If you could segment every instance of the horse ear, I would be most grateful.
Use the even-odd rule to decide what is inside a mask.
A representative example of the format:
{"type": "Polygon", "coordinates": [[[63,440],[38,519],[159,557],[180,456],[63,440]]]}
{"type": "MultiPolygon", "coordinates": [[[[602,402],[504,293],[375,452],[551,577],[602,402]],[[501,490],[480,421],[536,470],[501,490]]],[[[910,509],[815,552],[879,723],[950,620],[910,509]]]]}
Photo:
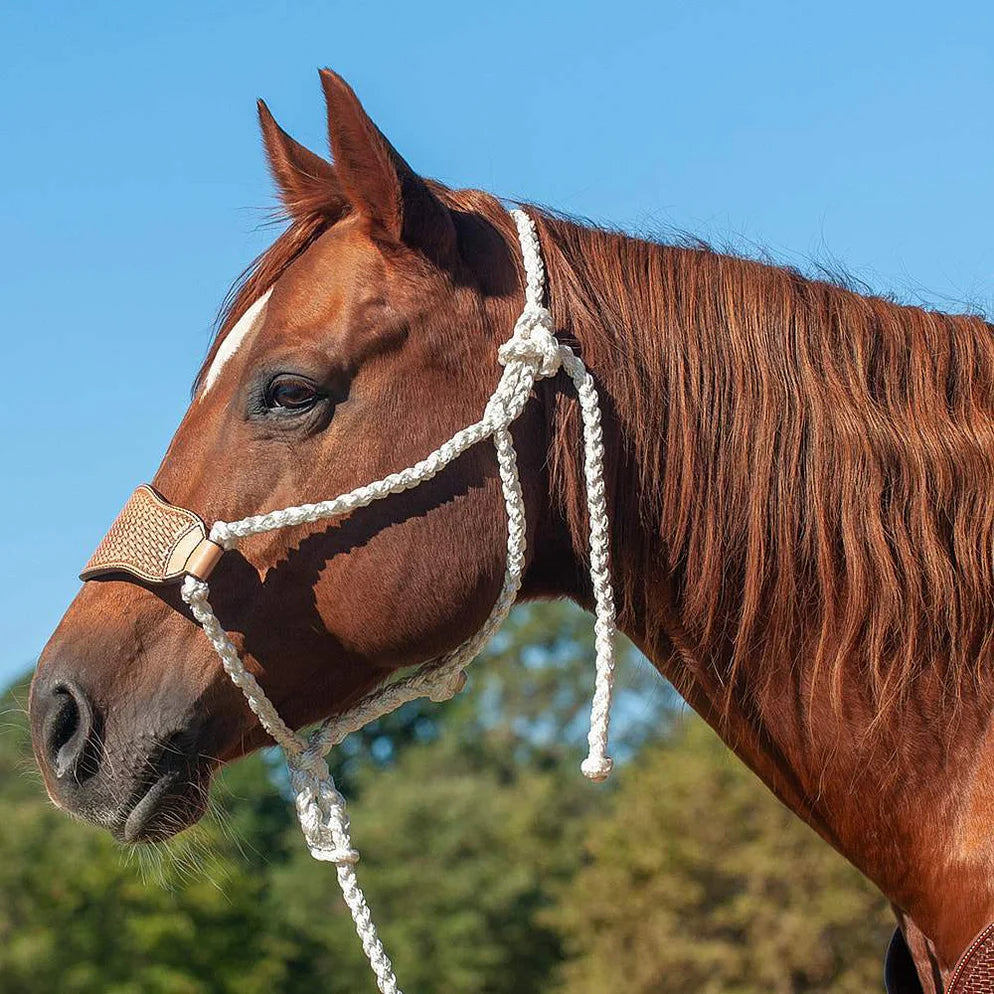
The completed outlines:
{"type": "Polygon", "coordinates": [[[296,141],[279,126],[264,101],[259,99],[258,112],[264,146],[270,170],[279,190],[280,198],[292,218],[317,213],[339,216],[347,209],[347,201],[343,194],[334,168],[331,164],[296,141]]]}
{"type": "Polygon", "coordinates": [[[396,244],[404,244],[421,252],[437,263],[444,264],[453,258],[456,248],[456,231],[450,212],[386,139],[366,113],[352,89],[339,75],[324,68],[320,74],[327,105],[330,144],[336,172],[343,192],[357,212],[367,220],[374,236],[396,244]]]}

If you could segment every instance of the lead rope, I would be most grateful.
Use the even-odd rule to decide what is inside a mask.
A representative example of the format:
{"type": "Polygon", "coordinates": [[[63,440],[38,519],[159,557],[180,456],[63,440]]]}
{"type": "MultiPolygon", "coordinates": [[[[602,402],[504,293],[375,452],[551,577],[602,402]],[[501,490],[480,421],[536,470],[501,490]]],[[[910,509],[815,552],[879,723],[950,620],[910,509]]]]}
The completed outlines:
{"type": "Polygon", "coordinates": [[[535,223],[524,211],[513,209],[526,277],[525,304],[511,338],[497,350],[503,373],[480,421],[461,430],[415,465],[331,500],[297,506],[213,525],[209,538],[229,550],[245,537],[341,516],[390,495],[400,493],[431,479],[465,450],[490,437],[495,445],[508,524],[506,567],[501,591],[482,629],[450,653],[420,665],[411,674],[377,688],[344,713],[323,723],[307,737],[287,726],[253,675],[248,672],[209,603],[209,584],[187,574],[180,591],[234,684],[240,688],[263,727],[285,752],[300,825],[313,858],[334,863],[342,892],[381,994],[400,994],[393,968],[380,940],[354,870],[359,855],[352,847],[345,801],[335,785],[325,756],[348,735],[414,699],[448,700],[465,684],[464,671],[506,619],[520,588],[526,550],[526,516],[510,424],[522,413],[536,381],[566,371],[577,390],[583,427],[584,471],[589,519],[589,568],[595,603],[596,672],[587,753],[580,770],[591,780],[604,781],[613,767],[607,748],[614,661],[615,608],[609,565],[609,532],[604,477],[604,447],[597,387],[578,355],[555,338],[553,318],[544,305],[545,272],[535,223]]]}

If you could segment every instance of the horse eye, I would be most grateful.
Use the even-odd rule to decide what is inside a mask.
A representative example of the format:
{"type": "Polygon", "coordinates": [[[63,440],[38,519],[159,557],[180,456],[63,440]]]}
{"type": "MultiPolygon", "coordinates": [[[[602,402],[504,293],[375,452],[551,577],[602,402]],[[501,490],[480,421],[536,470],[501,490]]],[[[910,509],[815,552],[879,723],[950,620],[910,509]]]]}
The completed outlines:
{"type": "Polygon", "coordinates": [[[266,405],[271,409],[301,410],[309,407],[315,402],[319,395],[315,384],[303,377],[289,374],[284,374],[275,377],[269,384],[266,391],[266,405]]]}

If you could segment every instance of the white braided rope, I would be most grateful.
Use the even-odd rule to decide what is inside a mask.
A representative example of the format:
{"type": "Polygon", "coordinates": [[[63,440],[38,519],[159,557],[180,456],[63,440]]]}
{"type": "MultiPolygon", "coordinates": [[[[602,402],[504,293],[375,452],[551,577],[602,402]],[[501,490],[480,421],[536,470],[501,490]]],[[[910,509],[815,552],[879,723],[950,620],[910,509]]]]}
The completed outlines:
{"type": "Polygon", "coordinates": [[[481,629],[452,652],[418,666],[412,673],[374,690],[345,713],[323,723],[308,737],[298,734],[283,721],[254,676],[246,668],[210,605],[208,583],[187,575],[181,593],[219,657],[226,673],[241,690],[267,733],[282,747],[288,762],[298,819],[313,857],[335,863],[340,887],[382,994],[399,994],[396,977],[381,943],[354,870],[359,855],[352,847],[345,801],[336,788],[324,755],[353,731],[421,696],[440,701],[450,698],[465,685],[464,670],[504,622],[519,593],[526,553],[526,517],[510,424],[522,413],[537,379],[554,376],[563,367],[576,387],[583,425],[584,469],[589,519],[590,576],[595,604],[596,673],[587,754],[580,770],[595,782],[606,778],[613,765],[606,752],[614,665],[615,609],[609,563],[609,535],[604,476],[604,451],[599,402],[595,382],[578,356],[555,338],[552,316],[544,306],[545,271],[535,224],[525,212],[513,209],[526,276],[525,304],[511,338],[498,349],[502,375],[480,421],[461,430],[414,466],[330,500],[296,506],[213,525],[210,538],[229,550],[247,536],[340,516],[431,479],[469,447],[491,437],[495,445],[507,519],[507,555],[502,590],[481,629]]]}

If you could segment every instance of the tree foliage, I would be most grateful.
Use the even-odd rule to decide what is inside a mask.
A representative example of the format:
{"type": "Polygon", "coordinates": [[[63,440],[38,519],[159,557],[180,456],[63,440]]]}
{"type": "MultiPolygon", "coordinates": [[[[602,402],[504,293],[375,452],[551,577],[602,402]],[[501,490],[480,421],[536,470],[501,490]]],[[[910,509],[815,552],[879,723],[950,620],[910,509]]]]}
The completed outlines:
{"type": "Polygon", "coordinates": [[[620,990],[636,994],[667,991],[700,994],[790,994],[863,992],[880,987],[882,954],[894,922],[881,895],[765,789],[700,720],[692,718],[673,730],[667,740],[649,747],[623,771],[610,813],[592,822],[586,864],[563,891],[550,918],[568,938],[568,957],[559,976],[571,994],[620,990]]]}
{"type": "MultiPolygon", "coordinates": [[[[886,925],[882,900],[854,871],[766,793],[695,718],[673,722],[675,698],[658,677],[625,649],[613,752],[623,760],[615,786],[591,787],[579,774],[592,672],[587,619],[561,604],[520,609],[471,677],[469,690],[447,705],[418,704],[367,730],[336,756],[335,769],[349,796],[363,886],[408,994],[584,991],[760,992],[856,991],[878,986],[886,925]]],[[[330,867],[312,862],[298,834],[278,758],[268,752],[240,762],[220,776],[209,817],[162,849],[125,852],[98,830],[71,821],[50,806],[34,768],[24,721],[22,683],[0,710],[0,994],[229,994],[375,991],[330,867]]]]}

